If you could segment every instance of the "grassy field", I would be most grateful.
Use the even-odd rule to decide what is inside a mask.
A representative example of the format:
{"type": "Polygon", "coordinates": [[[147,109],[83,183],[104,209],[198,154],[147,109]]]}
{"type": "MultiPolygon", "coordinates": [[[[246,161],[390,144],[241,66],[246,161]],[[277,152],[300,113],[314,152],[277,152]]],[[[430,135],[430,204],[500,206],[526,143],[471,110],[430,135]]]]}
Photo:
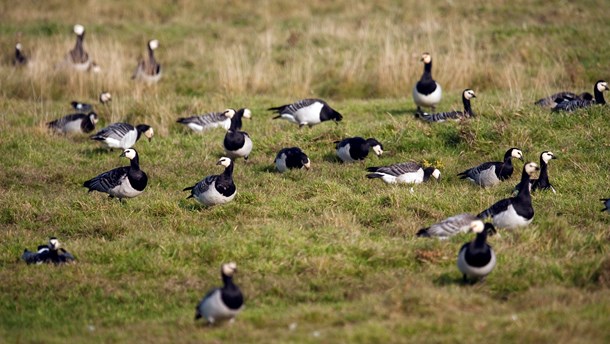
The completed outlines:
{"type": "Polygon", "coordinates": [[[559,90],[590,91],[596,79],[610,79],[608,13],[605,1],[561,2],[531,1],[355,2],[230,1],[223,2],[184,0],[166,4],[160,1],[49,1],[0,2],[0,45],[5,47],[0,79],[0,343],[101,342],[260,342],[264,343],[501,342],[609,343],[610,339],[610,218],[598,198],[610,196],[607,186],[610,168],[608,107],[597,107],[571,115],[555,114],[531,105],[536,99],[559,90]],[[509,194],[519,178],[522,162],[511,180],[493,189],[480,189],[458,179],[456,174],[483,161],[498,160],[509,147],[521,147],[528,161],[537,161],[542,150],[552,150],[558,158],[550,164],[550,178],[558,192],[534,194],[535,219],[529,227],[489,238],[498,256],[498,265],[484,283],[463,286],[455,262],[460,245],[473,235],[462,235],[443,241],[415,238],[417,229],[463,211],[476,213],[509,194]],[[50,134],[44,123],[69,113],[70,100],[95,102],[101,89],[112,91],[113,101],[108,107],[96,106],[102,126],[115,121],[152,124],[157,134],[152,142],[137,142],[141,165],[151,179],[144,195],[121,204],[98,193],[87,194],[82,181],[128,162],[83,136],[67,137],[50,134]],[[237,161],[234,173],[239,194],[231,204],[206,210],[180,190],[221,169],[214,164],[222,154],[223,130],[197,135],[175,123],[178,117],[228,108],[250,107],[254,117],[243,124],[255,143],[250,162],[237,161]],[[421,73],[420,53],[432,52],[435,78],[445,89],[441,110],[461,107],[460,92],[467,87],[478,92],[472,106],[479,116],[466,122],[430,125],[415,120],[411,89],[421,73]],[[246,295],[246,307],[233,325],[208,328],[193,323],[194,306],[209,288],[220,284],[220,263],[237,261],[236,281],[246,295]],[[344,122],[300,129],[285,121],[273,121],[267,108],[307,97],[322,97],[344,115],[344,122]],[[427,161],[443,171],[442,181],[413,187],[390,186],[365,178],[365,167],[407,161],[427,161]],[[382,142],[387,153],[350,166],[337,163],[332,142],[348,136],[374,137],[382,142]],[[55,67],[73,45],[72,26],[78,22],[88,28],[84,46],[104,70],[100,75],[78,74],[55,67]],[[71,266],[28,266],[18,258],[25,247],[33,249],[54,234],[79,261],[71,266]],[[150,38],[161,41],[156,55],[165,72],[160,84],[148,88],[129,79],[150,38]],[[313,170],[277,174],[271,165],[279,148],[299,145],[311,157],[313,170]],[[18,31],[31,62],[29,67],[14,69],[10,60],[18,31]]]}

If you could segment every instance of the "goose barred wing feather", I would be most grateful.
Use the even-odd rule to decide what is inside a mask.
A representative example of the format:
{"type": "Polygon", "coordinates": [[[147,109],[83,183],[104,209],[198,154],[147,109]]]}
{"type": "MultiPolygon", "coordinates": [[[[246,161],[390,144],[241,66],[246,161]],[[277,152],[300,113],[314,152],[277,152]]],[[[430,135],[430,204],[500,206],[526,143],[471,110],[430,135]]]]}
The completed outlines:
{"type": "Polygon", "coordinates": [[[449,237],[458,234],[462,232],[467,232],[470,228],[471,222],[477,219],[477,217],[471,214],[467,213],[463,213],[448,218],[427,228],[424,228],[417,232],[416,236],[429,237],[435,236],[438,237],[449,237]]]}
{"type": "Polygon", "coordinates": [[[594,104],[595,102],[591,100],[587,100],[578,98],[569,100],[564,98],[563,101],[559,102],[552,110],[554,112],[562,111],[571,112],[578,110],[578,109],[588,107],[594,104]]]}
{"type": "Polygon", "coordinates": [[[418,117],[423,120],[427,122],[443,122],[449,120],[458,120],[458,119],[470,117],[470,115],[461,111],[451,111],[449,112],[445,112],[428,114],[428,113],[419,114],[418,117]]]}
{"type": "Polygon", "coordinates": [[[119,167],[109,171],[103,173],[85,182],[84,182],[83,186],[89,188],[89,192],[93,191],[97,191],[107,193],[107,192],[120,184],[122,179],[126,177],[129,171],[128,165],[123,167],[119,167]]]}
{"type": "Polygon", "coordinates": [[[39,262],[41,262],[41,260],[39,260],[39,254],[36,252],[32,252],[26,249],[24,249],[24,251],[21,257],[27,264],[35,264],[39,262]]]}
{"type": "Polygon", "coordinates": [[[212,175],[206,177],[198,183],[192,188],[192,194],[201,194],[207,191],[211,185],[213,183],[217,180],[219,176],[217,175],[212,175]]]}
{"type": "Polygon", "coordinates": [[[99,132],[92,136],[92,139],[99,140],[103,140],[107,138],[111,138],[119,140],[125,136],[129,132],[135,129],[132,125],[125,123],[113,123],[107,127],[99,131],[99,132]]]}
{"type": "Polygon", "coordinates": [[[221,112],[213,112],[207,113],[202,115],[182,118],[180,118],[176,121],[179,123],[186,124],[192,123],[204,127],[220,122],[227,120],[227,117],[221,112]]]}
{"type": "Polygon", "coordinates": [[[71,262],[75,260],[74,256],[63,248],[59,248],[62,253],[60,256],[60,262],[71,262]]]}
{"type": "Polygon", "coordinates": [[[406,163],[401,163],[388,166],[378,167],[371,167],[367,168],[367,171],[372,172],[378,172],[386,174],[393,176],[399,176],[404,174],[409,173],[417,172],[421,167],[418,163],[414,162],[404,162],[406,163]]]}
{"type": "Polygon", "coordinates": [[[60,129],[62,128],[69,122],[80,119],[83,119],[87,117],[87,115],[80,113],[74,113],[76,114],[71,114],[58,119],[47,123],[47,126],[51,128],[55,128],[60,129]]]}
{"type": "Polygon", "coordinates": [[[575,99],[579,96],[571,92],[558,92],[547,97],[543,98],[540,99],[535,102],[535,106],[536,105],[544,107],[551,107],[556,105],[558,99],[562,100],[565,99],[575,99]]]}
{"type": "Polygon", "coordinates": [[[470,178],[474,179],[474,176],[478,175],[482,172],[496,165],[502,163],[492,162],[486,162],[458,174],[461,178],[462,179],[466,178],[470,178]]]}
{"type": "Polygon", "coordinates": [[[294,114],[300,109],[311,105],[317,102],[324,104],[324,101],[323,101],[319,99],[313,99],[309,98],[311,99],[306,99],[300,100],[294,103],[280,106],[279,107],[269,108],[269,110],[273,111],[277,111],[277,113],[282,114],[289,114],[293,115],[294,114]]]}

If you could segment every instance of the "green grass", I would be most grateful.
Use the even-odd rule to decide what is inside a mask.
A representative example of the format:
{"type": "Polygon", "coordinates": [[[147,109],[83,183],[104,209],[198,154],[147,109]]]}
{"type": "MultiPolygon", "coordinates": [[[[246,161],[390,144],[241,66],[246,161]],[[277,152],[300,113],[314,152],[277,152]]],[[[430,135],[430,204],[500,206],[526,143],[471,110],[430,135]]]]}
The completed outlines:
{"type": "Polygon", "coordinates": [[[21,70],[0,64],[0,267],[0,338],[8,342],[361,342],[608,342],[610,321],[610,219],[598,199],[609,196],[608,108],[594,108],[571,115],[551,114],[530,104],[537,98],[564,87],[581,92],[610,74],[604,55],[610,46],[607,31],[599,28],[610,16],[594,7],[605,3],[568,4],[480,2],[427,4],[319,2],[310,5],[271,1],[259,6],[237,0],[223,6],[185,1],[182,6],[112,1],[86,4],[82,12],[88,33],[86,45],[100,57],[116,57],[101,76],[77,75],[50,68],[73,43],[69,34],[76,9],[51,1],[40,4],[1,5],[0,44],[12,46],[12,34],[21,30],[23,43],[38,60],[39,66],[21,70]],[[413,235],[420,228],[457,213],[476,212],[509,195],[523,165],[517,161],[515,177],[493,189],[479,189],[459,179],[456,174],[483,161],[500,159],[507,147],[521,147],[528,161],[537,161],[541,150],[552,150],[559,159],[551,161],[550,178],[559,193],[537,193],[532,197],[536,213],[532,226],[489,238],[498,256],[498,265],[484,283],[464,287],[455,263],[459,246],[473,236],[464,234],[444,241],[418,239],[413,235]],[[109,153],[87,138],[50,135],[43,123],[69,113],[69,100],[94,100],[103,87],[115,97],[110,108],[98,108],[103,125],[119,120],[151,123],[159,135],[136,144],[150,181],[144,195],[121,204],[98,193],[87,193],[81,182],[127,162],[117,151],[109,153]],[[234,170],[238,194],[232,203],[211,209],[200,206],[180,190],[221,169],[215,163],[222,153],[222,131],[195,135],[173,121],[183,115],[243,106],[252,109],[254,119],[243,122],[255,145],[249,162],[238,161],[234,170]],[[434,51],[436,79],[444,85],[443,110],[459,106],[461,90],[471,86],[478,94],[472,105],[480,116],[467,122],[430,125],[415,120],[409,94],[422,69],[415,56],[426,50],[434,51]],[[209,288],[220,284],[220,263],[237,261],[236,280],[246,295],[246,307],[234,324],[211,329],[193,323],[195,304],[209,288]],[[309,96],[325,97],[345,118],[339,125],[324,123],[309,130],[275,119],[264,109],[309,96]],[[405,161],[427,161],[441,168],[442,180],[409,188],[366,179],[365,167],[405,161]],[[33,248],[55,234],[79,260],[71,266],[28,266],[18,258],[25,247],[33,248]],[[338,163],[334,156],[333,141],[353,135],[378,138],[387,153],[350,166],[338,163]],[[166,69],[159,86],[132,85],[128,77],[151,34],[162,42],[157,56],[166,69]],[[271,163],[280,147],[299,146],[311,157],[313,170],[276,174],[271,163]],[[121,15],[123,6],[142,15],[138,18],[121,15]]]}

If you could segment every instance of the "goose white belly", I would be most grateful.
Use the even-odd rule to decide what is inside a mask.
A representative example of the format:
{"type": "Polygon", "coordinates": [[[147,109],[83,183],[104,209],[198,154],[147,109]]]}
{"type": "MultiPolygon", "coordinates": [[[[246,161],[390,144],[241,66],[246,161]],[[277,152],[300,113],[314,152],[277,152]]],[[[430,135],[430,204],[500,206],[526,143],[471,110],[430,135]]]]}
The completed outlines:
{"type": "Polygon", "coordinates": [[[139,69],[136,78],[146,82],[146,83],[151,84],[155,83],[159,81],[162,75],[162,71],[154,75],[150,75],[145,73],[143,69],[139,69]]]}
{"type": "Polygon", "coordinates": [[[112,148],[119,148],[126,149],[130,148],[134,145],[137,140],[137,129],[136,131],[135,129],[130,131],[126,134],[119,140],[115,140],[115,142],[118,142],[117,146],[112,148]]]}
{"type": "Polygon", "coordinates": [[[493,216],[493,222],[494,226],[501,228],[508,229],[512,229],[529,225],[532,222],[533,218],[528,220],[517,214],[512,204],[508,206],[507,210],[493,216]]]}
{"type": "Polygon", "coordinates": [[[294,114],[295,121],[301,125],[310,125],[317,124],[321,123],[320,116],[320,111],[324,105],[319,102],[315,102],[315,103],[297,110],[294,114]]]}
{"type": "Polygon", "coordinates": [[[79,71],[87,71],[90,67],[91,62],[90,59],[82,63],[76,63],[72,62],[71,65],[73,68],[79,71]]]}
{"type": "Polygon", "coordinates": [[[118,198],[132,198],[137,196],[141,194],[143,190],[141,191],[134,189],[131,185],[127,176],[123,176],[120,181],[120,184],[113,188],[108,190],[108,194],[118,198]]]}
{"type": "Polygon", "coordinates": [[[220,289],[216,289],[210,296],[205,299],[198,305],[198,309],[201,316],[211,323],[227,320],[234,318],[239,312],[241,308],[233,310],[227,307],[223,302],[221,297],[221,293],[220,289]]]}
{"type": "Polygon", "coordinates": [[[77,120],[70,121],[65,124],[62,131],[65,133],[78,133],[82,132],[81,126],[83,119],[75,119],[77,120]]]}
{"type": "Polygon", "coordinates": [[[229,157],[233,158],[244,157],[249,156],[252,150],[253,146],[251,139],[246,135],[245,134],[244,141],[244,145],[239,149],[235,151],[228,151],[225,147],[225,152],[229,157]]]}
{"type": "Polygon", "coordinates": [[[227,131],[230,127],[230,119],[227,118],[227,120],[216,122],[209,123],[205,125],[203,125],[196,123],[188,123],[187,126],[188,127],[194,131],[199,132],[201,132],[216,128],[223,128],[227,131]]]}
{"type": "Polygon", "coordinates": [[[406,173],[399,175],[395,180],[399,183],[422,183],[424,178],[424,172],[421,168],[415,172],[406,173]]]}
{"type": "Polygon", "coordinates": [[[481,278],[486,276],[492,271],[496,264],[496,258],[495,253],[491,250],[491,258],[489,263],[484,266],[480,267],[475,267],[471,266],[466,262],[465,255],[466,249],[462,249],[459,254],[457,264],[460,271],[465,274],[469,277],[474,278],[481,278]]]}
{"type": "Polygon", "coordinates": [[[234,199],[236,192],[229,196],[228,197],[223,195],[217,191],[215,186],[215,182],[212,183],[205,192],[197,195],[193,195],[193,197],[203,204],[209,206],[227,203],[234,199]]]}
{"type": "Polygon", "coordinates": [[[354,162],[356,161],[350,156],[350,145],[349,143],[345,145],[336,150],[336,151],[337,156],[345,163],[349,163],[354,162]]]}
{"type": "Polygon", "coordinates": [[[416,105],[421,106],[432,107],[437,105],[441,101],[442,95],[442,90],[439,84],[436,82],[436,88],[433,92],[428,95],[421,94],[417,90],[417,85],[413,89],[413,98],[416,105]]]}

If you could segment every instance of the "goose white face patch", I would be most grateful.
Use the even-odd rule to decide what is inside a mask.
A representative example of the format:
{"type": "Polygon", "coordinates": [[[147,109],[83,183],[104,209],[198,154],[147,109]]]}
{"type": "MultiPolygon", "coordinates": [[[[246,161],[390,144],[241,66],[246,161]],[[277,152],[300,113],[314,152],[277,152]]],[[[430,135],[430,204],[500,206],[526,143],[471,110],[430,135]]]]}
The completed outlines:
{"type": "Polygon", "coordinates": [[[95,114],[90,114],[89,117],[90,121],[94,124],[96,124],[98,121],[98,116],[95,114]]]}
{"type": "Polygon", "coordinates": [[[227,157],[222,157],[218,160],[217,164],[222,166],[227,167],[231,164],[231,159],[227,157]]]}
{"type": "Polygon", "coordinates": [[[81,24],[76,24],[73,29],[75,34],[79,35],[79,36],[83,34],[85,30],[84,26],[80,25],[81,24]]]}
{"type": "Polygon", "coordinates": [[[554,158],[554,156],[552,152],[546,152],[542,154],[542,160],[546,163],[547,163],[554,158]]]}
{"type": "Polygon", "coordinates": [[[431,55],[428,53],[423,53],[421,58],[421,62],[422,61],[427,64],[431,62],[431,55]]]}
{"type": "Polygon", "coordinates": [[[17,43],[16,45],[16,49],[18,50],[22,50],[22,46],[21,43],[17,43]]]}
{"type": "Polygon", "coordinates": [[[473,90],[469,89],[465,91],[464,92],[464,98],[468,100],[469,100],[476,97],[476,96],[473,90]]]}
{"type": "Polygon", "coordinates": [[[152,127],[150,128],[144,132],[144,134],[150,141],[154,135],[154,131],[152,127]]]}
{"type": "Polygon", "coordinates": [[[149,48],[152,50],[154,50],[158,48],[159,44],[158,40],[154,39],[149,42],[149,48]]]}
{"type": "Polygon", "coordinates": [[[58,240],[54,238],[49,240],[49,246],[53,249],[58,249],[60,246],[60,244],[58,240]]]}
{"type": "Polygon", "coordinates": [[[517,149],[514,149],[511,154],[512,157],[515,158],[521,159],[523,158],[523,154],[521,150],[517,149]]]}
{"type": "Polygon", "coordinates": [[[372,147],[372,148],[374,152],[377,156],[381,156],[383,152],[383,151],[380,145],[376,145],[372,147]]]}
{"type": "Polygon", "coordinates": [[[124,156],[131,160],[136,157],[136,151],[133,149],[126,149],[124,152],[124,156]]]}
{"type": "Polygon", "coordinates": [[[223,274],[227,275],[228,276],[232,276],[236,270],[237,268],[236,263],[234,262],[229,262],[231,263],[223,264],[222,269],[223,274]]]}
{"type": "Polygon", "coordinates": [[[224,111],[224,115],[228,118],[232,118],[235,114],[236,113],[235,110],[231,109],[227,109],[224,111]]]}
{"type": "Polygon", "coordinates": [[[525,171],[530,175],[534,173],[535,171],[539,170],[539,166],[535,163],[534,162],[530,162],[525,165],[525,171]]]}
{"type": "Polygon", "coordinates": [[[436,169],[432,172],[432,176],[436,179],[440,179],[441,174],[440,170],[436,169]]]}
{"type": "Polygon", "coordinates": [[[252,114],[251,115],[251,110],[247,109],[244,109],[243,117],[249,119],[251,118],[252,114]]]}
{"type": "Polygon", "coordinates": [[[475,233],[482,233],[484,229],[484,225],[483,221],[479,220],[475,220],[471,222],[470,226],[471,230],[475,233]]]}
{"type": "Polygon", "coordinates": [[[597,85],[597,90],[601,92],[603,92],[609,89],[607,83],[605,82],[599,82],[597,85]]]}

